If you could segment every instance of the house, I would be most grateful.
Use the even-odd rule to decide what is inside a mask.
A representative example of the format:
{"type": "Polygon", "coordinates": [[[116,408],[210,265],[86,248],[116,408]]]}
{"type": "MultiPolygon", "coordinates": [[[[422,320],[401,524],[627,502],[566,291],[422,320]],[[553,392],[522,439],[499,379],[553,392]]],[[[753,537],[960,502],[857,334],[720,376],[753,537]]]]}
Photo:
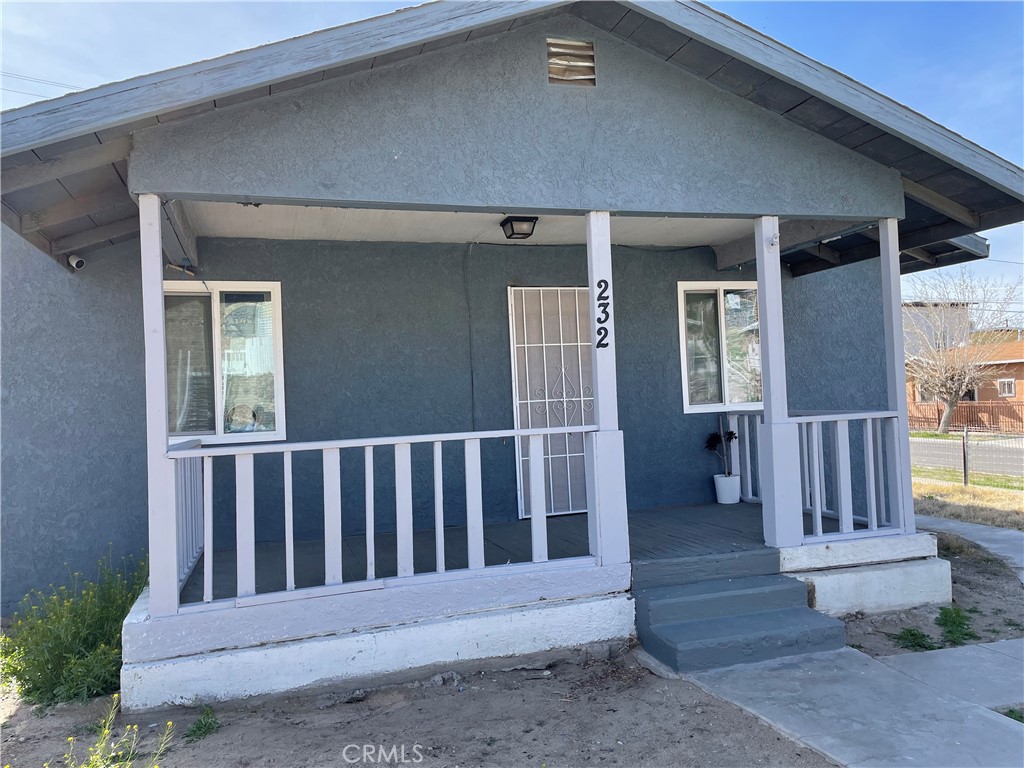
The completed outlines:
{"type": "MultiPolygon", "coordinates": [[[[967,356],[978,363],[986,374],[984,383],[968,391],[962,399],[969,402],[984,403],[1003,403],[1024,401],[1024,346],[1024,340],[1004,341],[1005,333],[991,338],[979,334],[973,336],[971,342],[965,346],[967,356]]],[[[935,396],[918,383],[908,380],[908,399],[914,403],[930,403],[935,401],[935,396]]]]}
{"type": "Polygon", "coordinates": [[[149,549],[150,584],[124,624],[123,702],[130,708],[262,693],[461,660],[491,658],[634,635],[665,664],[688,669],[842,645],[842,624],[826,615],[948,601],[950,577],[931,536],[916,533],[911,496],[899,275],[986,256],[979,231],[1024,219],[1023,170],[870,89],[698,3],[438,2],[3,113],[3,592],[6,600],[91,563],[99,552],[149,549]],[[702,445],[722,418],[740,437],[730,447],[745,502],[715,506],[712,477],[721,465],[702,445]],[[728,629],[744,613],[749,639],[728,629]]]}

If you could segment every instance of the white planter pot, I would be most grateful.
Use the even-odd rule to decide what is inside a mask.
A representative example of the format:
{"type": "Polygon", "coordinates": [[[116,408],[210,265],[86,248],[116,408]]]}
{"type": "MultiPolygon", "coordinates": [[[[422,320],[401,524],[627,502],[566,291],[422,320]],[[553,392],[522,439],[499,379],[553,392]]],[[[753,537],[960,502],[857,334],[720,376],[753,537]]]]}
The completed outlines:
{"type": "Polygon", "coordinates": [[[737,504],[740,500],[740,476],[737,474],[727,476],[723,474],[716,474],[714,478],[717,500],[719,504],[737,504]]]}

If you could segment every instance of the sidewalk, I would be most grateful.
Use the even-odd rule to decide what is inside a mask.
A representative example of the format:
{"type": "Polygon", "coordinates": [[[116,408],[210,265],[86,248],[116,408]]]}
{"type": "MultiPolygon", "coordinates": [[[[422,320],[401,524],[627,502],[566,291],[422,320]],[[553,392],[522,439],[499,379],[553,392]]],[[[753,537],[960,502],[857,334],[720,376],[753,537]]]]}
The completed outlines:
{"type": "Polygon", "coordinates": [[[876,659],[849,648],[837,651],[714,670],[693,675],[692,680],[707,691],[743,707],[776,728],[844,766],[925,766],[939,768],[1024,766],[1024,726],[990,709],[1024,704],[1024,639],[876,659]]]}
{"type": "Polygon", "coordinates": [[[949,533],[960,536],[986,549],[1007,563],[1015,572],[1020,580],[1024,584],[1024,531],[1003,528],[943,518],[920,515],[916,515],[915,520],[918,528],[949,533]]]}

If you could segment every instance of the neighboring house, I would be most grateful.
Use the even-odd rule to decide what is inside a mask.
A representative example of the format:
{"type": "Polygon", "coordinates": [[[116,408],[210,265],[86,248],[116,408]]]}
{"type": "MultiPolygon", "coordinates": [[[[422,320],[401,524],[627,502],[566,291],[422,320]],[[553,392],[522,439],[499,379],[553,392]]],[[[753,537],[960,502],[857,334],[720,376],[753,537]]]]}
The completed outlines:
{"type": "Polygon", "coordinates": [[[915,533],[910,481],[899,274],[986,256],[986,244],[972,233],[1024,219],[1021,169],[883,96],[698,3],[435,3],[3,113],[3,589],[5,601],[92,564],[112,540],[114,555],[147,546],[151,581],[124,625],[123,697],[128,708],[269,692],[331,679],[367,677],[442,662],[509,655],[633,635],[665,662],[684,670],[842,644],[842,624],[807,608],[807,593],[776,575],[790,572],[814,584],[811,604],[826,613],[897,608],[950,599],[949,571],[930,536],[915,533]],[[723,418],[741,437],[731,447],[746,503],[715,507],[712,477],[721,465],[702,445],[723,418]],[[717,615],[746,610],[751,638],[736,637],[717,615]],[[707,616],[701,648],[687,618],[707,616]]]}
{"type": "MultiPolygon", "coordinates": [[[[975,336],[973,342],[967,346],[963,354],[978,363],[987,374],[985,383],[966,392],[960,400],[980,403],[993,402],[1010,402],[1024,400],[1024,341],[1001,341],[1001,335],[995,338],[975,336]]],[[[907,387],[908,399],[911,403],[936,403],[936,396],[918,383],[908,379],[907,387]]]]}
{"type": "Polygon", "coordinates": [[[910,357],[932,350],[944,349],[969,343],[974,329],[970,312],[970,305],[965,302],[941,302],[907,301],[902,304],[906,355],[910,357]]]}

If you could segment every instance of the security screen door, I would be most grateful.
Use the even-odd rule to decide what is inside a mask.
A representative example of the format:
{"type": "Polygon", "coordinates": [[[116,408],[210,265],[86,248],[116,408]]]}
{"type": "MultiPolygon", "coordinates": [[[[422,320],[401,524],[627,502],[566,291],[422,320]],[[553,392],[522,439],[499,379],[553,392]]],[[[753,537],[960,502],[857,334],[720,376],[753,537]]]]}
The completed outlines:
{"type": "MultiPolygon", "coordinates": [[[[509,306],[515,427],[519,429],[591,425],[595,423],[588,297],[588,289],[572,287],[513,288],[509,289],[509,306]]],[[[584,434],[545,436],[544,473],[547,484],[547,514],[583,513],[587,510],[584,434]]],[[[517,473],[520,517],[530,517],[529,463],[534,457],[529,456],[529,440],[517,438],[517,473]]]]}

